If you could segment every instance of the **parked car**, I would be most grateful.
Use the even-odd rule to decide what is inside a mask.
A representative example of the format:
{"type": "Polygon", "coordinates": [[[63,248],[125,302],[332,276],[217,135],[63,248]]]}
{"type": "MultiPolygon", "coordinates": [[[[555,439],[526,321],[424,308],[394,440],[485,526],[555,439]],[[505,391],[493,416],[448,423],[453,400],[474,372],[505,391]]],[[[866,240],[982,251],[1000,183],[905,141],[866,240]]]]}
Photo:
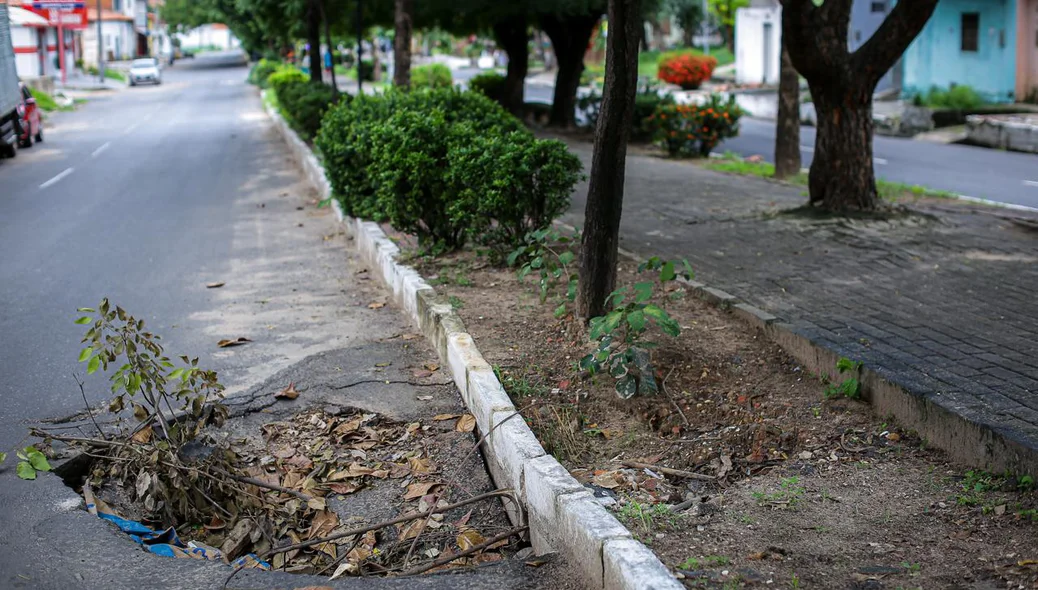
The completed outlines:
{"type": "Polygon", "coordinates": [[[159,61],[155,58],[143,58],[134,60],[131,64],[128,80],[131,86],[146,82],[161,84],[161,75],[159,61]]]}
{"type": "Polygon", "coordinates": [[[19,117],[21,131],[18,140],[21,147],[32,147],[34,139],[38,143],[43,141],[43,132],[41,112],[36,100],[29,89],[24,83],[20,83],[20,88],[22,100],[17,109],[19,117]]]}

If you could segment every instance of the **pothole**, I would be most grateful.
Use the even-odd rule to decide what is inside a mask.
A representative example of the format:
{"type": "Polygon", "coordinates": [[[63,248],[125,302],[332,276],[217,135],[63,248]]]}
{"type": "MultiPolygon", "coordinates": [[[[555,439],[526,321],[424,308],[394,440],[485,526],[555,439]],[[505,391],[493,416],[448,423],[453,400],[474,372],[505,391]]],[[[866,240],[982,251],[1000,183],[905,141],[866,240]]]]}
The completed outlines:
{"type": "Polygon", "coordinates": [[[503,560],[522,549],[522,528],[511,525],[501,500],[515,502],[509,491],[494,491],[478,458],[469,414],[443,414],[406,423],[354,408],[306,407],[280,417],[269,410],[249,414],[221,428],[207,427],[178,449],[171,449],[167,439],[148,425],[127,438],[91,439],[53,435],[51,442],[67,443],[69,458],[58,471],[65,483],[84,495],[91,511],[112,522],[155,554],[221,561],[237,566],[280,570],[298,574],[378,576],[414,574],[469,567],[503,560]]]}

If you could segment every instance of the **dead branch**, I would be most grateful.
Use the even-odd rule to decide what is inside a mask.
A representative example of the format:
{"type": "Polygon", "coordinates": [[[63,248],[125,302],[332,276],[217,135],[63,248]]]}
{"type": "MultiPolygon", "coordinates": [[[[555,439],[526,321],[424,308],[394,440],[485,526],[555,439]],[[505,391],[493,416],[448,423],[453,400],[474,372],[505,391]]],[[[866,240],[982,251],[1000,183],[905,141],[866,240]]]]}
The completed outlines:
{"type": "Polygon", "coordinates": [[[667,397],[686,425],[691,428],[691,424],[689,420],[674,398],[669,392],[666,387],[667,381],[675,369],[671,368],[666,377],[662,380],[660,388],[667,397]]]}
{"type": "Polygon", "coordinates": [[[694,479],[706,481],[711,481],[716,480],[714,476],[702,474],[645,463],[627,460],[622,462],[623,466],[639,469],[647,469],[671,476],[689,479],[694,479]]]}
{"type": "Polygon", "coordinates": [[[528,526],[521,526],[495,536],[482,543],[471,547],[456,554],[441,558],[431,562],[424,564],[403,572],[404,576],[420,574],[434,568],[483,550],[501,541],[513,536],[518,535],[528,530],[528,526]]]}
{"type": "Polygon", "coordinates": [[[313,497],[298,491],[287,488],[276,484],[272,484],[255,478],[241,476],[219,469],[214,469],[216,472],[239,482],[291,495],[308,502],[313,499],[313,497]]]}
{"type": "Polygon", "coordinates": [[[300,549],[350,536],[363,534],[369,531],[381,529],[386,527],[420,518],[424,518],[433,514],[442,513],[480,501],[495,497],[509,497],[517,506],[518,503],[514,496],[514,491],[510,489],[503,489],[483,494],[443,507],[434,507],[425,512],[406,515],[397,518],[367,526],[352,529],[324,537],[305,541],[289,545],[273,548],[263,554],[260,559],[265,560],[272,555],[286,552],[296,549],[300,549]]]}
{"type": "Polygon", "coordinates": [[[77,375],[74,372],[72,375],[80,390],[82,398],[84,402],[86,412],[90,418],[102,439],[108,440],[107,438],[97,422],[90,407],[85,393],[84,382],[79,379],[77,375]]]}

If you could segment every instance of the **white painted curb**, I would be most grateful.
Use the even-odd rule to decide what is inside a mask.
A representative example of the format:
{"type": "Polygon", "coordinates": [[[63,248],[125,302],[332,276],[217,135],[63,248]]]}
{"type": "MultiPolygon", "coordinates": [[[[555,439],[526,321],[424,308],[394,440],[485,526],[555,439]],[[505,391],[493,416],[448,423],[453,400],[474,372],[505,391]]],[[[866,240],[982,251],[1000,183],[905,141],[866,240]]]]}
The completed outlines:
{"type": "MultiPolygon", "coordinates": [[[[345,216],[336,201],[331,202],[339,220],[345,225],[365,263],[377,270],[395,298],[435,348],[443,363],[449,366],[455,382],[481,433],[490,432],[483,448],[492,477],[498,487],[514,489],[526,506],[531,540],[537,554],[558,551],[566,557],[570,565],[582,572],[591,587],[612,590],[677,590],[685,588],[646,546],[634,539],[629,531],[590,494],[558,461],[544,450],[523,418],[518,415],[510,399],[450,304],[435,292],[415,270],[397,263],[399,249],[377,224],[345,216]]],[[[329,198],[332,190],[319,161],[277,112],[264,107],[306,175],[323,200],[329,198]]],[[[513,521],[520,516],[510,512],[513,521]]]]}

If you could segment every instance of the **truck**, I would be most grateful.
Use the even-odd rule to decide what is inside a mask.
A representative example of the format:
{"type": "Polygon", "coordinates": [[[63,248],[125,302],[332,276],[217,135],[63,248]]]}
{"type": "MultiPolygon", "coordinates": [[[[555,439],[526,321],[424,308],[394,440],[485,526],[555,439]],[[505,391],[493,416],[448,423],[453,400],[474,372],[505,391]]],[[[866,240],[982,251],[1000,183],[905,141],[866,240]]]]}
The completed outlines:
{"type": "Polygon", "coordinates": [[[0,156],[14,157],[16,153],[16,144],[21,131],[18,107],[22,99],[17,73],[7,4],[0,2],[0,156]]]}

